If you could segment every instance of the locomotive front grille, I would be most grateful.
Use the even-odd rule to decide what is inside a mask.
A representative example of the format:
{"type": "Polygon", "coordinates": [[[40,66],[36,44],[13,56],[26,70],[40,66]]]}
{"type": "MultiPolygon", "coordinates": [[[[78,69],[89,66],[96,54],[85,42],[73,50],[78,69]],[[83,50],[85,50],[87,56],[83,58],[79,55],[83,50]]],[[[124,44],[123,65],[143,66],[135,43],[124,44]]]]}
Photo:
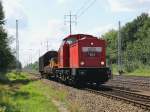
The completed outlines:
{"type": "Polygon", "coordinates": [[[106,81],[111,78],[110,77],[111,72],[109,68],[105,67],[106,68],[78,68],[77,71],[77,77],[82,80],[85,81],[96,81],[94,82],[101,81],[106,81]]]}

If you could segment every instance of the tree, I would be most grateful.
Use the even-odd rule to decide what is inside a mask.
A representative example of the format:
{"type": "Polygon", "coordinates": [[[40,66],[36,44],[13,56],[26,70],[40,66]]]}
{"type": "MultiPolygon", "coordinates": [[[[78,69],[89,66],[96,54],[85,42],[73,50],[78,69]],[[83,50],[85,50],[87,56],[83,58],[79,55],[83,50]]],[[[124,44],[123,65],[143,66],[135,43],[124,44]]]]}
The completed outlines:
{"type": "Polygon", "coordinates": [[[11,50],[8,43],[9,39],[8,41],[8,35],[4,28],[2,27],[5,25],[4,18],[4,14],[1,0],[0,2],[0,71],[6,71],[7,70],[9,66],[12,62],[13,61],[15,60],[15,57],[12,55],[11,50]]]}
{"type": "Polygon", "coordinates": [[[143,13],[131,22],[127,23],[122,29],[121,31],[122,35],[123,43],[123,49],[127,48],[128,41],[129,42],[131,42],[132,43],[139,39],[141,39],[145,37],[146,37],[146,35],[144,36],[145,35],[141,36],[137,36],[144,30],[146,32],[147,30],[145,29],[149,27],[147,27],[143,29],[144,25],[147,25],[144,23],[148,22],[149,18],[150,19],[148,15],[149,14],[143,13]]]}
{"type": "MultiPolygon", "coordinates": [[[[142,13],[142,14],[132,21],[127,23],[121,28],[122,44],[122,48],[123,52],[122,52],[124,68],[126,71],[131,72],[143,66],[150,66],[150,29],[150,18],[147,13],[142,13]]],[[[113,64],[116,63],[117,57],[117,35],[118,31],[112,30],[103,35],[104,39],[106,39],[108,44],[107,49],[107,59],[112,59],[113,64]]]]}
{"type": "Polygon", "coordinates": [[[106,33],[102,36],[107,42],[107,51],[106,52],[108,61],[109,60],[111,60],[111,63],[116,63],[117,59],[117,33],[119,33],[115,30],[110,30],[110,31],[106,33]]]}
{"type": "Polygon", "coordinates": [[[24,67],[24,69],[35,71],[38,71],[39,70],[38,65],[39,65],[38,61],[33,62],[35,63],[31,63],[24,67]]]}
{"type": "Polygon", "coordinates": [[[4,15],[3,11],[2,2],[0,0],[0,25],[4,24],[4,15]]]}

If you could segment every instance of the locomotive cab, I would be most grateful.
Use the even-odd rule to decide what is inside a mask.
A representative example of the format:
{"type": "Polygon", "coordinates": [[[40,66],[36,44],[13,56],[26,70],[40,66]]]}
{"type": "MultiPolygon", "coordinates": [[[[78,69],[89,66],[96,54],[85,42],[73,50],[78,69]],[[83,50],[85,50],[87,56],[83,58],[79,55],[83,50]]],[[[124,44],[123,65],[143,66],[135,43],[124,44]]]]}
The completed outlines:
{"type": "Polygon", "coordinates": [[[90,36],[88,35],[89,36],[84,36],[76,42],[70,45],[70,67],[73,68],[81,68],[85,67],[88,68],[92,67],[90,68],[104,67],[106,66],[105,53],[105,41],[103,40],[98,39],[95,37],[90,36]]]}

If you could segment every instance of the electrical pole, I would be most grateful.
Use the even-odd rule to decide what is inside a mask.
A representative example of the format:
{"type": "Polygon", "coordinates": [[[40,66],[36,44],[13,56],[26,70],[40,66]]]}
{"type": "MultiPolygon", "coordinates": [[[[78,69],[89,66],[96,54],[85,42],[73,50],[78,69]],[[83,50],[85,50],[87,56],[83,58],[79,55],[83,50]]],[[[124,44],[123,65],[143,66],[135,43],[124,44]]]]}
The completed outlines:
{"type": "Polygon", "coordinates": [[[16,70],[18,73],[19,69],[19,45],[18,32],[18,20],[16,20],[16,70]]]}
{"type": "Polygon", "coordinates": [[[77,21],[77,16],[76,15],[72,15],[71,12],[71,10],[69,15],[66,15],[64,16],[65,20],[65,24],[68,23],[69,23],[70,29],[70,36],[72,33],[72,23],[73,23],[77,24],[76,19],[77,21]],[[66,21],[67,17],[69,17],[69,22],[67,19],[66,21]],[[73,20],[73,18],[74,18],[74,19],[73,20]]]}
{"type": "Polygon", "coordinates": [[[118,22],[119,26],[118,35],[118,69],[119,75],[121,75],[123,71],[122,68],[122,44],[121,31],[120,32],[121,28],[121,24],[119,20],[119,24],[118,22]]]}
{"type": "Polygon", "coordinates": [[[70,16],[70,36],[72,32],[72,23],[71,22],[72,22],[71,11],[69,16],[70,16]]]}
{"type": "Polygon", "coordinates": [[[39,58],[40,56],[40,48],[39,50],[39,58]]]}

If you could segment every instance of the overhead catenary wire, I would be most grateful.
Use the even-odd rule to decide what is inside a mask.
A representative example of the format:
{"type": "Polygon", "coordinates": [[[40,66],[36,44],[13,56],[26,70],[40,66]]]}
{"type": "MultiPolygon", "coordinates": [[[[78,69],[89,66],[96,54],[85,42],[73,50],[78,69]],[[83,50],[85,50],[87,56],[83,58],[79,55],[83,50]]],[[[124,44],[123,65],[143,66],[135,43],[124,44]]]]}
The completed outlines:
{"type": "MultiPolygon", "coordinates": [[[[77,10],[75,15],[71,15],[71,14],[68,16],[75,16],[75,18],[79,17],[83,15],[96,1],[97,0],[86,0],[83,5],[82,7],[77,10]],[[77,17],[76,16],[77,13],[77,17]]],[[[47,45],[46,47],[48,52],[48,42],[48,40],[46,45],[47,45]]],[[[40,52],[39,55],[41,55],[41,51],[38,52],[40,52]]],[[[70,21],[73,22],[75,21],[70,21]]],[[[67,16],[67,15],[66,14],[66,16],[67,16]]],[[[71,34],[71,31],[70,32],[71,34]]]]}
{"type": "Polygon", "coordinates": [[[90,3],[90,0],[89,1],[89,3],[86,1],[85,3],[82,7],[78,10],[76,14],[78,18],[82,16],[92,5],[96,2],[96,0],[92,0],[90,3]],[[88,4],[87,7],[85,7],[86,5],[85,4],[87,4],[88,4]],[[83,9],[83,10],[82,11],[82,9],[83,9]]]}
{"type": "Polygon", "coordinates": [[[85,0],[85,1],[81,7],[77,10],[75,14],[77,14],[81,12],[83,8],[84,9],[86,6],[86,4],[88,4],[90,0],[85,0]]]}
{"type": "Polygon", "coordinates": [[[64,17],[65,23],[64,21],[65,25],[68,21],[70,24],[70,36],[72,33],[72,23],[76,23],[77,25],[77,17],[79,17],[85,13],[96,1],[97,0],[86,0],[81,8],[78,9],[75,15],[72,15],[70,10],[70,14],[66,15],[64,15],[64,17]],[[69,20],[66,20],[67,17],[69,17],[69,20]],[[72,20],[72,18],[75,18],[75,20],[72,20]],[[87,5],[86,6],[86,4],[87,4],[87,5]]]}

